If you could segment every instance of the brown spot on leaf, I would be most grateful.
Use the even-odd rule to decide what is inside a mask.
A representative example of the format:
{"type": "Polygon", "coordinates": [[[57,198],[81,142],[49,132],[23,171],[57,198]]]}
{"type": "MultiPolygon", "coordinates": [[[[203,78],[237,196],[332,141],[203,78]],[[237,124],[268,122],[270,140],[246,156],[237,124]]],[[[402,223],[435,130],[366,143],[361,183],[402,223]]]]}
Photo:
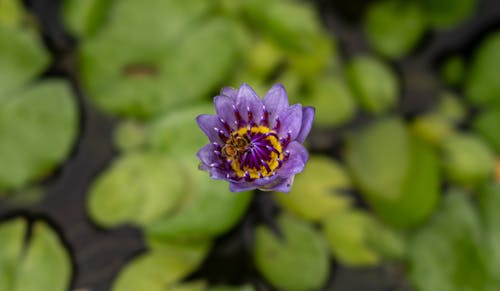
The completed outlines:
{"type": "Polygon", "coordinates": [[[153,77],[157,76],[159,72],[156,66],[151,64],[132,64],[125,66],[123,70],[124,75],[128,77],[138,78],[142,78],[153,77]]]}

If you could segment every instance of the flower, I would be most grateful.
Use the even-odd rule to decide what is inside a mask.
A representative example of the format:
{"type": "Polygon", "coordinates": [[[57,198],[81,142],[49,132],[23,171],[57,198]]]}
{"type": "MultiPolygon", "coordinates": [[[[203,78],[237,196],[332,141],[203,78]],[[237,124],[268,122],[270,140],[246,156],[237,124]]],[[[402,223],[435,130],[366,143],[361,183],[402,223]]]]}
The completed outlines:
{"type": "Polygon", "coordinates": [[[246,84],[242,84],[239,89],[229,88],[223,88],[220,94],[214,98],[216,115],[200,114],[196,119],[199,126],[209,139],[210,143],[201,148],[197,154],[201,162],[200,169],[210,173],[211,178],[229,181],[231,191],[236,192],[255,189],[266,191],[289,192],[295,175],[302,172],[308,159],[308,153],[302,144],[311,129],[314,116],[314,107],[302,107],[301,103],[289,106],[288,97],[284,87],[280,84],[274,85],[261,100],[252,88],[246,84]]]}

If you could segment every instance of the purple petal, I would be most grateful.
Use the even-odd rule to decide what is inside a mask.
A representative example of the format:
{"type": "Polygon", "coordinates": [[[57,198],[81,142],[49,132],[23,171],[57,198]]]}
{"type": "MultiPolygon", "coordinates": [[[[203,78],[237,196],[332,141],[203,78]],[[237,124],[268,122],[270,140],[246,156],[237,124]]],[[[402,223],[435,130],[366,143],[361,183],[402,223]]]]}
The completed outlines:
{"type": "Polygon", "coordinates": [[[214,179],[225,180],[226,176],[225,172],[220,169],[216,167],[221,161],[219,157],[215,153],[216,147],[212,144],[207,144],[198,151],[197,156],[201,162],[200,167],[201,170],[207,171],[210,173],[210,177],[214,179]]]}
{"type": "Polygon", "coordinates": [[[230,182],[230,191],[233,192],[240,192],[244,191],[253,190],[257,188],[257,187],[254,183],[244,182],[239,183],[237,182],[230,182]]]}
{"type": "Polygon", "coordinates": [[[315,113],[315,109],[312,107],[306,106],[308,107],[303,107],[302,122],[300,132],[296,138],[297,142],[303,143],[306,138],[311,130],[315,113]]]}
{"type": "Polygon", "coordinates": [[[288,153],[288,159],[284,162],[282,167],[277,172],[279,176],[284,177],[289,177],[299,173],[303,171],[305,165],[308,159],[308,153],[306,149],[297,141],[292,141],[288,146],[285,151],[285,153],[288,153]]]}
{"type": "Polygon", "coordinates": [[[235,108],[235,99],[232,98],[225,95],[219,95],[214,98],[214,104],[217,116],[221,119],[223,119],[219,121],[226,123],[232,130],[236,130],[238,126],[237,125],[236,118],[234,112],[235,108]]]}
{"type": "Polygon", "coordinates": [[[236,99],[236,107],[244,121],[248,123],[258,123],[262,117],[263,111],[263,105],[261,100],[254,90],[249,86],[247,84],[243,83],[240,87],[237,94],[236,99]]]}
{"type": "Polygon", "coordinates": [[[285,89],[282,84],[277,83],[266,93],[263,99],[263,103],[266,109],[269,113],[270,126],[272,127],[276,124],[274,124],[276,116],[282,111],[286,110],[289,106],[288,97],[285,89]]]}
{"type": "Polygon", "coordinates": [[[279,115],[279,119],[280,127],[278,131],[278,137],[286,139],[290,134],[290,140],[294,141],[300,132],[302,124],[303,114],[302,106],[299,104],[295,104],[283,111],[279,115]]]}
{"type": "Polygon", "coordinates": [[[220,95],[221,95],[229,97],[235,100],[238,92],[238,90],[231,87],[225,87],[221,89],[220,95]]]}
{"type": "Polygon", "coordinates": [[[260,188],[260,190],[267,191],[271,191],[287,193],[291,191],[290,190],[293,184],[294,179],[294,175],[284,179],[283,178],[276,181],[275,183],[267,185],[268,186],[264,188],[260,188]]]}
{"type": "Polygon", "coordinates": [[[222,135],[229,136],[229,134],[223,130],[223,126],[220,122],[217,116],[213,115],[205,114],[197,116],[196,120],[200,128],[207,136],[211,142],[215,142],[221,144],[225,142],[221,138],[222,135]]]}

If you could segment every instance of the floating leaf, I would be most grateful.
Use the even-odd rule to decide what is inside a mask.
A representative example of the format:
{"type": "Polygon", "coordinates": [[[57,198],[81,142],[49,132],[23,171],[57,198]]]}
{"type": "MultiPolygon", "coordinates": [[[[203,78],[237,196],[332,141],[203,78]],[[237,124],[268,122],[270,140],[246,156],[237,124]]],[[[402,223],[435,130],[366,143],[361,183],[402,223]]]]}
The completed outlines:
{"type": "Polygon", "coordinates": [[[438,28],[448,28],[458,24],[464,21],[471,16],[474,12],[476,7],[477,1],[475,0],[442,0],[438,1],[432,0],[419,0],[419,1],[423,8],[424,14],[431,26],[438,28]]]}
{"type": "Polygon", "coordinates": [[[2,0],[0,3],[0,26],[17,27],[20,25],[25,13],[22,1],[20,0],[2,0]]]}
{"type": "Polygon", "coordinates": [[[500,267],[500,232],[499,228],[500,220],[500,213],[497,208],[500,204],[500,182],[492,183],[486,185],[481,191],[479,199],[479,204],[482,222],[484,226],[485,235],[485,239],[484,239],[487,250],[487,254],[486,258],[490,272],[490,274],[495,283],[495,286],[500,286],[500,277],[497,272],[500,267]]]}
{"type": "Polygon", "coordinates": [[[380,114],[388,110],[395,105],[399,92],[399,87],[397,78],[388,66],[377,59],[369,56],[360,56],[351,59],[347,65],[346,70],[347,78],[355,97],[364,109],[374,114],[380,114]]]}
{"type": "Polygon", "coordinates": [[[3,8],[7,9],[6,14],[9,9],[16,10],[18,5],[5,0],[0,3],[0,35],[0,100],[8,96],[13,94],[22,88],[22,86],[35,79],[45,69],[49,62],[49,54],[45,50],[39,37],[35,31],[31,29],[21,27],[21,23],[15,23],[25,12],[13,11],[7,16],[4,12],[3,8]],[[3,25],[2,20],[9,22],[13,22],[11,26],[3,25]],[[10,20],[4,18],[14,17],[10,20]],[[6,4],[8,7],[1,7],[6,4]]]}
{"type": "MultiPolygon", "coordinates": [[[[81,55],[82,75],[91,96],[97,105],[109,113],[140,118],[150,118],[178,106],[189,104],[204,97],[217,87],[220,82],[226,78],[238,59],[242,33],[234,23],[225,18],[214,18],[195,28],[180,39],[175,38],[155,40],[139,40],[131,37],[127,34],[100,33],[97,38],[85,42],[81,55]],[[123,43],[120,50],[116,50],[116,43],[123,43]]],[[[141,23],[140,29],[142,37],[157,38],[153,32],[143,33],[146,29],[141,23]]],[[[160,9],[154,14],[161,13],[161,19],[168,24],[167,18],[163,13],[166,9],[160,9]]],[[[167,2],[182,3],[186,1],[163,1],[167,2]]],[[[155,8],[149,4],[140,6],[155,8]]],[[[149,14],[141,20],[150,18],[149,14]]],[[[168,34],[163,32],[158,35],[168,34]]]]}
{"type": "Polygon", "coordinates": [[[473,135],[463,133],[456,133],[445,140],[443,145],[444,161],[444,165],[448,178],[455,182],[466,185],[475,185],[484,181],[493,174],[495,165],[495,158],[493,153],[489,147],[480,139],[473,135]]]}
{"type": "Polygon", "coordinates": [[[14,220],[5,222],[0,225],[0,290],[12,290],[15,282],[15,278],[17,271],[18,262],[21,257],[22,251],[24,244],[24,239],[27,225],[23,219],[16,219],[14,220]]]}
{"type": "Polygon", "coordinates": [[[149,223],[161,216],[170,213],[177,207],[187,190],[185,174],[177,162],[167,155],[153,152],[139,152],[125,155],[113,163],[113,165],[96,180],[92,186],[89,199],[89,209],[92,216],[99,224],[106,226],[113,226],[125,223],[133,223],[144,225],[149,223]]]}
{"type": "Polygon", "coordinates": [[[237,222],[244,213],[249,204],[251,196],[251,192],[246,192],[234,194],[229,191],[227,183],[220,181],[211,180],[205,173],[197,169],[196,163],[185,162],[183,166],[189,173],[187,181],[184,182],[188,187],[183,203],[175,213],[159,218],[146,229],[149,235],[160,240],[196,239],[216,236],[228,230],[237,222]]]}
{"type": "Polygon", "coordinates": [[[486,110],[479,113],[473,124],[475,131],[479,133],[492,148],[500,155],[500,109],[498,110],[486,110]]]}
{"type": "Polygon", "coordinates": [[[209,104],[199,104],[199,105],[172,112],[161,117],[154,121],[150,128],[148,138],[148,144],[153,150],[169,153],[177,157],[187,156],[191,160],[197,160],[195,154],[207,141],[206,136],[200,131],[195,119],[200,114],[207,114],[214,113],[213,105],[209,104]]]}
{"type": "MultiPolygon", "coordinates": [[[[145,290],[152,291],[177,290],[179,287],[176,283],[183,278],[196,269],[210,249],[210,244],[206,243],[190,244],[183,243],[183,245],[167,244],[157,244],[147,253],[136,258],[121,271],[113,285],[112,290],[117,291],[145,290]]],[[[179,290],[199,290],[199,286],[193,285],[191,289],[187,288],[179,290]]]]}
{"type": "Polygon", "coordinates": [[[308,97],[304,102],[309,105],[315,107],[316,111],[315,116],[315,125],[322,126],[333,126],[341,124],[349,120],[354,116],[356,109],[356,104],[353,96],[347,84],[340,78],[329,75],[318,77],[311,82],[311,91],[308,97]]]}
{"type": "Polygon", "coordinates": [[[411,241],[410,248],[410,279],[418,290],[438,291],[483,290],[497,290],[489,286],[488,275],[482,250],[481,241],[481,229],[480,222],[465,193],[458,191],[452,191],[445,198],[439,210],[423,228],[419,230],[411,241]]]}
{"type": "Polygon", "coordinates": [[[92,0],[78,1],[67,0],[63,1],[62,14],[67,28],[73,33],[77,35],[78,37],[83,38],[92,36],[102,25],[105,21],[106,17],[109,13],[111,1],[107,0],[92,0]]]}
{"type": "Polygon", "coordinates": [[[385,197],[388,200],[396,199],[400,194],[410,161],[410,138],[401,120],[392,118],[379,121],[355,133],[347,140],[345,156],[348,165],[357,183],[362,190],[370,195],[385,197]]]}
{"type": "Polygon", "coordinates": [[[33,180],[47,176],[69,153],[76,137],[77,123],[76,105],[67,84],[61,81],[49,80],[38,83],[25,90],[6,96],[0,96],[0,164],[9,166],[0,168],[0,191],[20,188],[33,180]]]}
{"type": "Polygon", "coordinates": [[[312,45],[316,42],[313,40],[323,33],[322,28],[320,24],[313,8],[310,4],[296,1],[277,1],[255,0],[246,0],[242,6],[244,12],[247,19],[280,47],[286,51],[297,53],[312,52],[316,48],[312,45]]]}
{"type": "Polygon", "coordinates": [[[366,16],[365,29],[372,45],[379,53],[392,58],[398,58],[402,57],[414,49],[419,40],[423,37],[426,27],[425,17],[418,3],[411,1],[385,0],[387,1],[376,2],[370,7],[366,16]]]}
{"type": "Polygon", "coordinates": [[[465,62],[463,58],[459,56],[455,55],[448,58],[446,60],[442,65],[440,69],[440,73],[441,77],[446,84],[450,86],[456,86],[460,85],[464,78],[466,71],[465,62]]]}
{"type": "Polygon", "coordinates": [[[118,126],[115,131],[113,136],[113,140],[116,147],[121,151],[125,152],[139,149],[144,146],[147,134],[145,125],[134,120],[123,120],[118,126]]]}
{"type": "Polygon", "coordinates": [[[385,119],[374,124],[353,135],[348,141],[346,151],[346,160],[351,171],[364,196],[377,213],[380,218],[387,224],[398,227],[405,227],[417,224],[425,219],[433,210],[439,195],[439,170],[437,157],[432,148],[424,143],[409,135],[401,121],[397,119],[385,119]]]}
{"type": "Polygon", "coordinates": [[[329,268],[328,254],[326,244],[312,226],[300,220],[287,215],[283,215],[278,219],[278,223],[285,238],[280,239],[264,226],[260,226],[256,228],[254,258],[255,263],[260,273],[275,287],[280,290],[317,290],[321,288],[327,279],[329,268]]]}
{"type": "Polygon", "coordinates": [[[338,191],[347,189],[351,185],[350,180],[340,165],[333,160],[326,157],[312,155],[309,160],[305,171],[295,178],[294,185],[290,193],[274,193],[274,197],[284,208],[297,215],[307,220],[316,221],[322,220],[332,212],[339,211],[349,206],[351,202],[347,196],[342,196],[338,191]]]}
{"type": "Polygon", "coordinates": [[[24,242],[27,228],[25,220],[17,219],[0,225],[0,280],[0,290],[25,291],[66,291],[69,287],[71,275],[71,263],[70,258],[56,234],[43,222],[35,222],[33,228],[32,233],[28,242],[24,242]]]}
{"type": "Polygon", "coordinates": [[[331,214],[323,223],[324,233],[334,257],[344,264],[352,266],[369,266],[377,264],[380,260],[378,254],[367,245],[367,227],[371,217],[360,211],[338,211],[331,214]]]}
{"type": "Polygon", "coordinates": [[[500,67],[496,65],[500,62],[500,33],[494,33],[485,40],[481,44],[473,59],[472,65],[468,73],[468,77],[466,83],[466,96],[473,104],[489,107],[493,106],[500,107],[500,83],[496,77],[500,74],[500,67]]]}

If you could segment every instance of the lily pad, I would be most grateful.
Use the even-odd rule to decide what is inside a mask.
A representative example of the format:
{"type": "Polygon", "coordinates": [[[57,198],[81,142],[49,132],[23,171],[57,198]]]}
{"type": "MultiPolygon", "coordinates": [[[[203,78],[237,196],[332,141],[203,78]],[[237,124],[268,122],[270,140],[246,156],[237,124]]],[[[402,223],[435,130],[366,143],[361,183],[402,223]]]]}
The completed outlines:
{"type": "Polygon", "coordinates": [[[1,290],[24,291],[66,291],[69,287],[71,275],[71,263],[70,258],[57,235],[44,222],[35,222],[30,239],[26,244],[24,240],[27,227],[25,220],[18,219],[0,224],[0,277],[1,279],[0,284],[1,290]]]}
{"type": "Polygon", "coordinates": [[[478,132],[481,137],[495,150],[497,154],[500,154],[500,109],[498,110],[486,110],[479,113],[473,124],[475,131],[478,132]]]}
{"type": "Polygon", "coordinates": [[[331,251],[335,258],[345,265],[354,266],[372,266],[378,264],[380,260],[379,254],[367,245],[367,226],[370,222],[370,217],[363,212],[359,211],[337,211],[329,216],[323,223],[324,233],[329,245],[331,251]]]}
{"type": "Polygon", "coordinates": [[[356,112],[356,103],[354,97],[346,83],[341,78],[330,75],[326,75],[315,78],[311,85],[311,91],[308,97],[304,102],[309,105],[315,107],[316,111],[315,116],[315,125],[320,126],[335,126],[344,123],[353,117],[356,112]]]}
{"type": "Polygon", "coordinates": [[[460,191],[451,191],[445,198],[441,207],[426,225],[416,233],[410,244],[410,278],[417,290],[440,291],[483,290],[488,291],[496,290],[498,286],[490,286],[489,275],[485,260],[486,256],[482,249],[482,237],[480,221],[466,194],[460,191]]]}
{"type": "Polygon", "coordinates": [[[466,83],[466,96],[473,104],[489,107],[500,107],[500,83],[496,77],[496,76],[500,74],[500,67],[496,65],[500,62],[500,33],[497,32],[488,37],[485,41],[482,42],[478,50],[474,56],[471,68],[469,69],[468,76],[466,83]]]}
{"type": "Polygon", "coordinates": [[[366,110],[374,114],[380,114],[387,111],[396,104],[399,91],[399,87],[397,78],[391,68],[376,58],[368,56],[359,56],[350,60],[346,68],[346,75],[352,91],[359,104],[366,110]]]}
{"type": "Polygon", "coordinates": [[[201,104],[166,114],[160,117],[151,124],[148,134],[147,142],[148,146],[154,150],[169,153],[179,158],[185,156],[192,160],[196,159],[195,154],[198,150],[208,142],[207,138],[200,130],[194,118],[200,114],[214,114],[214,107],[210,104],[201,104]]]}
{"type": "Polygon", "coordinates": [[[489,183],[485,185],[480,194],[479,201],[479,205],[481,213],[481,219],[484,226],[485,236],[484,241],[486,246],[487,254],[486,258],[490,275],[494,282],[494,286],[500,286],[500,277],[497,272],[500,267],[500,231],[498,227],[500,220],[500,213],[498,210],[498,205],[500,205],[500,184],[498,183],[489,183]]]}
{"type": "Polygon", "coordinates": [[[472,186],[480,184],[493,175],[495,167],[495,157],[493,151],[479,138],[471,134],[457,133],[445,140],[443,145],[444,165],[448,178],[457,183],[464,185],[472,186]]]}
{"type": "Polygon", "coordinates": [[[287,52],[296,53],[305,53],[314,51],[315,38],[322,35],[323,29],[312,5],[308,3],[296,1],[277,1],[255,0],[247,0],[242,6],[244,14],[251,24],[255,26],[280,47],[287,52]]]}
{"type": "Polygon", "coordinates": [[[208,1],[190,0],[188,1],[151,1],[147,5],[134,1],[121,1],[112,12],[110,23],[94,37],[84,42],[80,55],[80,61],[83,80],[91,97],[99,107],[110,114],[147,119],[182,105],[186,105],[203,98],[218,86],[229,74],[238,59],[244,34],[234,22],[223,17],[209,18],[200,24],[210,5],[208,1]],[[116,49],[116,44],[120,44],[120,49],[116,49]]]}
{"type": "Polygon", "coordinates": [[[442,79],[447,85],[452,86],[457,86],[461,84],[465,76],[466,70],[465,60],[459,56],[455,55],[448,58],[442,65],[440,69],[440,74],[442,79]]]}
{"type": "Polygon", "coordinates": [[[195,239],[213,237],[228,231],[243,215],[249,204],[251,196],[251,192],[245,192],[236,194],[229,191],[229,187],[227,181],[214,180],[210,179],[206,173],[198,170],[196,163],[186,162],[182,164],[185,170],[189,173],[186,181],[184,182],[188,187],[182,203],[175,212],[170,215],[166,215],[156,220],[145,229],[148,235],[160,240],[175,241],[185,239],[195,239]]]}
{"type": "Polygon", "coordinates": [[[90,37],[102,26],[109,13],[111,1],[107,0],[90,0],[80,1],[64,0],[62,8],[62,16],[67,28],[73,33],[80,38],[90,37]]]}
{"type": "Polygon", "coordinates": [[[348,207],[351,203],[351,199],[347,196],[343,196],[339,191],[347,189],[351,186],[350,179],[339,164],[335,161],[326,157],[313,155],[310,158],[304,172],[295,178],[294,185],[290,193],[274,193],[274,198],[286,209],[292,213],[307,220],[314,221],[319,221],[330,215],[333,212],[340,211],[348,207]]]}
{"type": "Polygon", "coordinates": [[[77,126],[77,119],[76,104],[72,98],[70,89],[64,81],[48,80],[37,83],[26,89],[7,96],[0,96],[0,164],[9,166],[0,168],[0,191],[5,190],[19,189],[34,180],[47,176],[60,162],[66,158],[70,151],[76,136],[77,126]]]}
{"type": "Polygon", "coordinates": [[[283,215],[278,219],[278,223],[283,234],[283,239],[279,238],[264,226],[257,227],[255,231],[255,241],[254,260],[258,270],[273,286],[279,290],[319,290],[324,284],[328,276],[329,268],[329,264],[327,246],[318,232],[310,225],[303,221],[288,215],[283,215]]]}
{"type": "Polygon", "coordinates": [[[411,1],[388,0],[374,3],[370,7],[366,16],[365,29],[369,40],[376,51],[388,57],[395,58],[400,58],[411,52],[422,38],[426,28],[426,20],[423,12],[417,2],[411,1]]]}
{"type": "Polygon", "coordinates": [[[410,137],[402,121],[395,118],[391,118],[378,121],[371,125],[356,132],[347,140],[345,152],[345,157],[350,170],[357,184],[361,190],[371,196],[371,195],[384,197],[388,200],[396,199],[400,194],[409,165],[411,157],[410,148],[410,137]]]}
{"type": "Polygon", "coordinates": [[[127,154],[115,161],[112,166],[97,179],[92,186],[89,199],[89,210],[95,221],[104,226],[113,226],[125,223],[132,223],[143,225],[150,223],[156,219],[173,211],[179,204],[184,194],[187,190],[185,174],[177,162],[172,158],[165,154],[150,152],[139,152],[127,154]]]}
{"type": "Polygon", "coordinates": [[[408,227],[422,222],[433,210],[439,196],[439,167],[436,153],[432,148],[409,134],[400,120],[392,118],[380,121],[356,133],[348,140],[345,157],[348,165],[354,177],[364,196],[380,218],[387,224],[397,227],[408,227]]]}
{"type": "Polygon", "coordinates": [[[24,14],[24,8],[22,11],[16,10],[18,4],[10,3],[11,1],[3,1],[0,5],[0,34],[0,100],[10,95],[14,94],[26,84],[40,75],[49,63],[49,54],[45,49],[41,40],[37,32],[33,29],[29,27],[21,27],[20,21],[24,14]],[[5,9],[12,9],[12,15],[2,14],[4,11],[2,5],[6,5],[5,9]],[[13,16],[9,21],[8,16],[13,16]],[[6,20],[9,24],[2,22],[6,20]]]}
{"type": "Polygon", "coordinates": [[[189,286],[192,288],[179,289],[180,287],[177,282],[187,276],[197,268],[204,258],[210,248],[210,244],[205,242],[196,244],[190,243],[180,245],[170,244],[156,245],[146,253],[136,258],[121,271],[113,285],[112,290],[117,291],[142,290],[154,291],[177,290],[200,290],[198,285],[189,286]]]}
{"type": "Polygon", "coordinates": [[[439,29],[448,28],[458,24],[466,20],[473,15],[478,1],[474,0],[442,0],[438,1],[430,0],[419,0],[420,4],[421,4],[425,15],[430,25],[439,29]]]}

